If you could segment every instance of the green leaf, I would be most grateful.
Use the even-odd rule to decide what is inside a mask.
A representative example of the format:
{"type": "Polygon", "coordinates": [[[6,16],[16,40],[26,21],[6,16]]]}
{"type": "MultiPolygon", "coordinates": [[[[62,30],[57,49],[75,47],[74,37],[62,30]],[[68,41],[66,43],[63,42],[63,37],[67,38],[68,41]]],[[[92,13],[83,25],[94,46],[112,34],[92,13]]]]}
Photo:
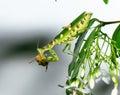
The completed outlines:
{"type": "Polygon", "coordinates": [[[81,49],[82,44],[85,36],[88,31],[88,30],[93,24],[95,21],[99,21],[95,18],[94,18],[90,20],[88,27],[88,29],[82,33],[79,37],[75,45],[74,52],[75,57],[74,55],[73,58],[70,64],[69,63],[68,74],[70,76],[75,66],[75,64],[78,58],[80,49],[81,49]]]}
{"type": "Polygon", "coordinates": [[[109,0],[103,0],[105,4],[108,4],[109,0]]]}
{"type": "Polygon", "coordinates": [[[115,30],[113,34],[112,39],[114,41],[113,44],[113,49],[115,50],[112,50],[112,53],[115,52],[115,55],[118,57],[120,57],[120,23],[117,28],[115,30]]]}
{"type": "Polygon", "coordinates": [[[87,32],[88,31],[86,31],[82,33],[79,37],[75,45],[74,52],[75,56],[73,56],[73,58],[70,64],[69,63],[68,74],[70,76],[72,71],[74,68],[75,64],[77,60],[77,56],[79,56],[79,51],[83,42],[85,36],[87,32]]]}
{"type": "Polygon", "coordinates": [[[77,77],[79,70],[80,67],[83,63],[85,59],[87,52],[85,49],[86,49],[91,45],[95,38],[98,34],[100,30],[100,27],[96,27],[91,33],[85,43],[83,47],[82,48],[82,49],[79,54],[79,58],[77,62],[75,64],[74,71],[73,71],[71,79],[73,78],[73,79],[77,77]]]}

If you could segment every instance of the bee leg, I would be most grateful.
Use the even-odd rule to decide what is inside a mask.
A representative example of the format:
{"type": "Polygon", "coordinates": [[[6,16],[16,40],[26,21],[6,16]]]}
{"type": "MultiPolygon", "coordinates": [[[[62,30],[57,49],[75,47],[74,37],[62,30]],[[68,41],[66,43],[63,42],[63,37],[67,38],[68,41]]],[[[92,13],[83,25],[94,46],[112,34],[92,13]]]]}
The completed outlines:
{"type": "Polygon", "coordinates": [[[46,69],[45,72],[47,72],[48,66],[49,65],[46,65],[46,69]]]}

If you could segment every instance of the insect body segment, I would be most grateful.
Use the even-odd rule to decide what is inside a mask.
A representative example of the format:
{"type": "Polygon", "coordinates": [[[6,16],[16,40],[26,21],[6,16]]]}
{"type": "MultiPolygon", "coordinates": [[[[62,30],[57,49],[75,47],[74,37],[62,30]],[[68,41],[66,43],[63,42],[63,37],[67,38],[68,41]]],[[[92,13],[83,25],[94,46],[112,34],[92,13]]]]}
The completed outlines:
{"type": "Polygon", "coordinates": [[[76,36],[80,36],[78,35],[81,34],[87,27],[90,20],[92,14],[91,13],[87,13],[85,12],[83,13],[78,17],[71,23],[65,28],[64,29],[61,33],[56,36],[56,37],[54,38],[58,40],[56,44],[61,44],[65,42],[65,41],[69,41],[74,39],[78,37],[76,36]]]}
{"type": "Polygon", "coordinates": [[[59,60],[57,55],[53,49],[52,48],[56,45],[62,44],[66,44],[65,49],[64,47],[64,51],[67,47],[70,47],[70,45],[69,41],[76,39],[80,34],[86,30],[89,23],[90,19],[92,15],[92,13],[83,12],[80,16],[78,16],[75,20],[62,30],[62,32],[55,37],[50,43],[42,48],[38,48],[37,51],[38,49],[38,56],[36,57],[36,61],[37,61],[39,65],[43,65],[44,64],[40,63],[44,61],[48,63],[49,62],[54,62],[59,60]],[[46,52],[47,50],[50,54],[50,56],[44,56],[46,52]],[[37,57],[39,56],[44,57],[39,59],[37,57]]]}

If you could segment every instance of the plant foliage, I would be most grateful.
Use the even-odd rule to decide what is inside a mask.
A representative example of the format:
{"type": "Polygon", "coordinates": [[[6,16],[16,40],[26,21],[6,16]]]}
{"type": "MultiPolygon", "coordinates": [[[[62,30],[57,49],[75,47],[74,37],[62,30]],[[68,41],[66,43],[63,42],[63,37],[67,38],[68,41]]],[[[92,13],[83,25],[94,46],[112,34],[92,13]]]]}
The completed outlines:
{"type": "Polygon", "coordinates": [[[103,0],[105,4],[108,4],[109,0],[103,0]]]}
{"type": "Polygon", "coordinates": [[[108,84],[111,78],[114,84],[114,88],[110,95],[112,95],[113,92],[117,93],[115,94],[117,95],[118,79],[120,70],[120,66],[117,60],[120,56],[120,25],[116,28],[113,34],[112,38],[111,38],[105,33],[102,30],[103,27],[109,24],[117,23],[119,22],[120,24],[120,21],[106,22],[101,21],[95,18],[91,20],[89,24],[88,29],[86,29],[84,33],[80,35],[75,45],[73,56],[73,59],[69,65],[68,71],[68,75],[69,77],[66,82],[66,94],[69,95],[93,95],[91,91],[95,86],[95,84],[96,80],[101,79],[106,83],[108,84]],[[106,65],[108,69],[108,71],[104,70],[101,66],[102,64],[106,65]],[[99,23],[93,28],[94,21],[95,22],[99,23]],[[88,34],[88,32],[92,32],[87,36],[86,34],[88,34]]]}

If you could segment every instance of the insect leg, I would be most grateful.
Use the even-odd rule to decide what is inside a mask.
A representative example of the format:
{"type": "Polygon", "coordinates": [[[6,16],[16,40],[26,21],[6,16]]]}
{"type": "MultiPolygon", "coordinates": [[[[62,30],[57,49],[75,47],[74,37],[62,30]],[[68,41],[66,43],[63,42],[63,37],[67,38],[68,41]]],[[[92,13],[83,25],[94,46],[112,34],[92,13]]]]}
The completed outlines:
{"type": "Polygon", "coordinates": [[[72,55],[71,47],[71,43],[69,42],[65,42],[66,45],[65,46],[62,51],[65,53],[72,55]],[[67,50],[69,51],[66,51],[67,50]]]}
{"type": "Polygon", "coordinates": [[[48,62],[55,62],[59,60],[58,56],[57,55],[54,50],[51,49],[49,50],[50,56],[48,56],[43,60],[46,60],[48,62]]]}

